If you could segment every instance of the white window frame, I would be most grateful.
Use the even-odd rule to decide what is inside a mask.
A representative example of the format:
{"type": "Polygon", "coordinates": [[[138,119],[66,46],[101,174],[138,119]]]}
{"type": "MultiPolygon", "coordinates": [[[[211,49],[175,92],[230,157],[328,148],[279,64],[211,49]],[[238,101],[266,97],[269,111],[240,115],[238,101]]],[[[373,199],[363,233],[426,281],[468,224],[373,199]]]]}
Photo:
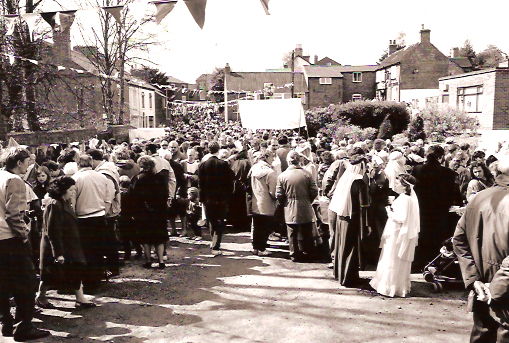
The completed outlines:
{"type": "Polygon", "coordinates": [[[149,108],[152,108],[152,97],[153,99],[152,93],[149,93],[149,108]]]}
{"type": "Polygon", "coordinates": [[[358,83],[362,82],[362,72],[353,72],[352,75],[352,81],[354,82],[358,82],[358,83]],[[357,76],[359,77],[356,77],[357,76]]]}
{"type": "Polygon", "coordinates": [[[352,101],[358,101],[362,100],[362,94],[356,93],[354,94],[352,94],[352,101]]]}
{"type": "Polygon", "coordinates": [[[145,93],[143,92],[141,92],[142,108],[143,110],[145,107],[145,93]]]}
{"type": "Polygon", "coordinates": [[[331,85],[332,83],[332,78],[328,77],[323,77],[319,78],[319,84],[324,85],[331,85]]]}

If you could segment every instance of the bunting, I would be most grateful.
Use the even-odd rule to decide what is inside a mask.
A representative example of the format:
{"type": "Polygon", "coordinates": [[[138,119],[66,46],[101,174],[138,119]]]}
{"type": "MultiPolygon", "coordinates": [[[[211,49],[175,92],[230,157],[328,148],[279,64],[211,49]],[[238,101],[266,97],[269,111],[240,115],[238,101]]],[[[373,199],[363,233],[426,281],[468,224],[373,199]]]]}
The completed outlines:
{"type": "Polygon", "coordinates": [[[7,30],[6,33],[7,36],[12,35],[14,32],[16,21],[17,20],[19,16],[17,15],[7,15],[3,17],[6,21],[7,30]]]}
{"type": "Polygon", "coordinates": [[[121,16],[121,12],[124,7],[124,6],[120,5],[122,6],[115,6],[107,7],[103,7],[104,10],[113,16],[119,25],[122,25],[121,16]]]}
{"type": "Polygon", "coordinates": [[[57,12],[43,12],[45,13],[40,13],[41,17],[50,25],[52,29],[55,29],[56,23],[56,18],[57,12]]]}
{"type": "Polygon", "coordinates": [[[269,11],[268,6],[270,0],[260,0],[261,3],[264,10],[266,14],[266,15],[270,15],[269,11]]]}
{"type": "Polygon", "coordinates": [[[195,21],[202,30],[205,22],[205,12],[207,0],[184,0],[184,1],[195,21]]]}
{"type": "Polygon", "coordinates": [[[64,32],[68,30],[72,25],[74,21],[75,17],[75,12],[77,11],[67,11],[63,12],[59,12],[58,15],[59,23],[61,32],[64,32]]]}
{"type": "Polygon", "coordinates": [[[178,1],[160,1],[156,2],[152,2],[156,7],[156,14],[155,16],[156,20],[156,24],[159,25],[162,20],[172,11],[175,6],[177,2],[178,1]]]}
{"type": "Polygon", "coordinates": [[[29,36],[30,40],[33,40],[33,32],[37,19],[39,19],[39,14],[35,13],[25,13],[20,16],[27,25],[29,30],[29,36]]]}

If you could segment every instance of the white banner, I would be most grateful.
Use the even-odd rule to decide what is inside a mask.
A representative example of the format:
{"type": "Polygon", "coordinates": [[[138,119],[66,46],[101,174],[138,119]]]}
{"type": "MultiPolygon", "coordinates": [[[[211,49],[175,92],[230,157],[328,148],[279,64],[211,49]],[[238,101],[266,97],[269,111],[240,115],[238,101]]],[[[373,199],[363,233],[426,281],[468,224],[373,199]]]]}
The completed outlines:
{"type": "Polygon", "coordinates": [[[244,128],[255,129],[290,129],[302,127],[307,127],[301,100],[302,99],[297,98],[293,99],[282,99],[260,100],[238,100],[241,121],[244,128]]]}
{"type": "Polygon", "coordinates": [[[140,128],[136,129],[130,129],[129,132],[129,141],[132,142],[136,137],[140,140],[147,140],[153,138],[160,138],[164,136],[165,134],[165,129],[163,128],[140,128]]]}

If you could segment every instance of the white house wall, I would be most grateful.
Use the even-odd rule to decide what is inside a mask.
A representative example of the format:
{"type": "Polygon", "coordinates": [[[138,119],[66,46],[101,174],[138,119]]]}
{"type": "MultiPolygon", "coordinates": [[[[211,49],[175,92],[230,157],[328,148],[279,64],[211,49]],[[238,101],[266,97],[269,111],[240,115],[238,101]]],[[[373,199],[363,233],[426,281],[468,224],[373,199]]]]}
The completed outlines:
{"type": "Polygon", "coordinates": [[[400,101],[412,104],[412,107],[415,108],[422,109],[426,107],[426,98],[434,98],[438,101],[439,89],[412,89],[410,90],[400,90],[400,101]]]}
{"type": "Polygon", "coordinates": [[[479,99],[478,103],[479,111],[470,113],[478,118],[481,130],[493,130],[494,114],[495,92],[495,80],[496,76],[495,72],[487,73],[483,73],[465,76],[460,76],[453,78],[448,78],[439,80],[440,101],[447,103],[451,106],[458,107],[458,88],[479,86],[483,85],[483,92],[479,99]],[[444,96],[448,96],[448,101],[444,101],[444,96]]]}

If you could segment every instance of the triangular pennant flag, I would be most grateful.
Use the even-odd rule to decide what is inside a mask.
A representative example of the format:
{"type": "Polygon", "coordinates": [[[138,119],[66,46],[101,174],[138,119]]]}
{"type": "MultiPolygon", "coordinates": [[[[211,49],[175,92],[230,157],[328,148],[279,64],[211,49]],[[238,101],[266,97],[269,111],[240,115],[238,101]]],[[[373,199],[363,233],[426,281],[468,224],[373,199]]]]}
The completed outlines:
{"type": "Polygon", "coordinates": [[[59,71],[67,69],[66,68],[62,66],[57,66],[57,70],[59,71]]]}
{"type": "Polygon", "coordinates": [[[178,1],[162,1],[158,2],[153,2],[156,7],[156,11],[157,11],[155,16],[156,20],[156,24],[159,25],[162,20],[172,11],[175,6],[177,2],[178,1]]]}
{"type": "Polygon", "coordinates": [[[51,29],[55,29],[56,23],[56,16],[57,12],[42,12],[44,13],[40,13],[41,17],[53,28],[51,29]]]}
{"type": "Polygon", "coordinates": [[[121,12],[124,6],[113,6],[111,7],[103,7],[104,10],[113,16],[119,25],[122,25],[121,18],[121,12]]]}
{"type": "Polygon", "coordinates": [[[15,61],[15,56],[13,55],[8,55],[9,57],[9,61],[10,65],[13,65],[15,61]]]}
{"type": "Polygon", "coordinates": [[[8,15],[4,16],[4,18],[6,21],[7,28],[6,35],[8,36],[13,34],[15,28],[16,20],[18,19],[19,15],[8,15]]]}
{"type": "Polygon", "coordinates": [[[27,61],[33,64],[38,65],[39,63],[37,60],[27,59],[27,61]]]}
{"type": "Polygon", "coordinates": [[[15,141],[13,137],[10,137],[9,140],[7,148],[10,148],[15,147],[20,145],[15,141]]]}
{"type": "Polygon", "coordinates": [[[270,0],[260,0],[263,8],[266,14],[266,15],[270,15],[268,8],[268,4],[270,0]]]}
{"type": "Polygon", "coordinates": [[[184,0],[186,5],[188,8],[195,21],[200,27],[202,30],[204,25],[205,19],[205,12],[207,0],[184,0]]]}
{"type": "Polygon", "coordinates": [[[20,17],[24,20],[28,27],[29,31],[29,36],[30,40],[32,40],[32,36],[35,25],[36,22],[39,17],[39,14],[35,13],[26,13],[21,15],[20,17]]]}
{"type": "Polygon", "coordinates": [[[72,25],[74,21],[75,17],[75,12],[77,11],[66,11],[64,12],[59,12],[58,15],[58,20],[60,27],[60,31],[63,32],[67,31],[72,25]]]}

